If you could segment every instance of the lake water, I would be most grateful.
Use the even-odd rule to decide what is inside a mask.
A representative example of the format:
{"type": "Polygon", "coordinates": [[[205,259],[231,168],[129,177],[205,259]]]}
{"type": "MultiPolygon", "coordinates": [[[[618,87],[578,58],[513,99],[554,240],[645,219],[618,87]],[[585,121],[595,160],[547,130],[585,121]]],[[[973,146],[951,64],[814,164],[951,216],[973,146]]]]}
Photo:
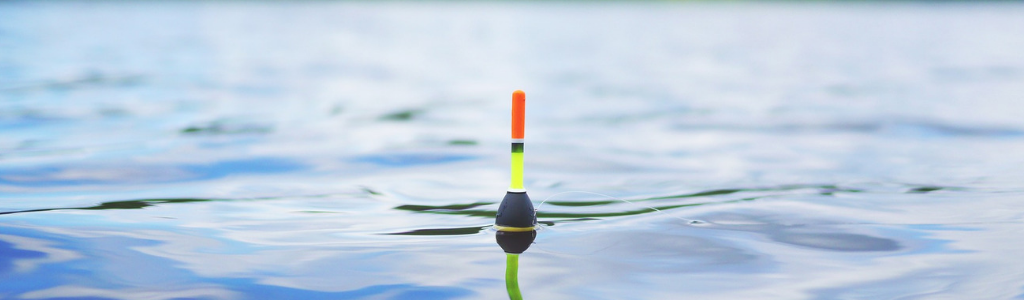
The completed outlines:
{"type": "Polygon", "coordinates": [[[44,2],[0,1],[0,299],[505,299],[505,255],[496,244],[492,218],[508,184],[510,96],[516,88],[527,91],[526,185],[543,223],[534,245],[519,257],[519,287],[527,299],[1024,299],[1024,3],[687,3],[241,2],[44,2]]]}

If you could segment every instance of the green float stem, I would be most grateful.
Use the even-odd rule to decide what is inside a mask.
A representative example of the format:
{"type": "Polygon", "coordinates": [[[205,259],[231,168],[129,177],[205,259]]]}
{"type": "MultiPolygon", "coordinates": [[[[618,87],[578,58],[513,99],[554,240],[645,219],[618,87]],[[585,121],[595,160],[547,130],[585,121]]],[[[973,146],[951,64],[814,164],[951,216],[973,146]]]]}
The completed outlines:
{"type": "Polygon", "coordinates": [[[519,153],[513,152],[511,155],[511,180],[510,189],[523,189],[523,154],[520,149],[519,153]]]}
{"type": "Polygon", "coordinates": [[[507,254],[506,267],[506,286],[509,296],[511,300],[523,300],[518,284],[518,254],[507,254]]]}

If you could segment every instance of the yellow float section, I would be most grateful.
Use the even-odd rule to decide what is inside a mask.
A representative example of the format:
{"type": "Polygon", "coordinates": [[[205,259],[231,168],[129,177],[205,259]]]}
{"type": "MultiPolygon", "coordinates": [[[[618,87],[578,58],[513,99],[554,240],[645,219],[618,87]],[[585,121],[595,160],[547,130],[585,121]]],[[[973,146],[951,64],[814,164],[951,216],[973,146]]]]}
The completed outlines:
{"type": "Polygon", "coordinates": [[[511,153],[511,178],[510,189],[514,189],[519,190],[523,189],[523,153],[511,153]]]}

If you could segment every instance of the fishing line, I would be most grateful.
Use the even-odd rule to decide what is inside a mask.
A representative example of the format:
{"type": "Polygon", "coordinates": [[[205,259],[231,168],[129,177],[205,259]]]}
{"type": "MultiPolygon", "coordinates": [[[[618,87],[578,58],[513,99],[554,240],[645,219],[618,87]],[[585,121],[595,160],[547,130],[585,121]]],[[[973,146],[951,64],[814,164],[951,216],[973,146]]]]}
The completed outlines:
{"type": "Polygon", "coordinates": [[[556,196],[564,194],[573,193],[579,193],[590,194],[604,197],[608,199],[620,201],[628,203],[655,211],[659,213],[667,214],[668,216],[679,219],[685,221],[689,224],[695,224],[704,223],[704,221],[695,220],[687,219],[681,217],[673,216],[664,211],[654,207],[638,203],[628,200],[604,194],[594,192],[584,191],[564,191],[549,196],[540,203],[537,208],[537,211],[540,211],[540,209],[547,201],[556,196]]]}

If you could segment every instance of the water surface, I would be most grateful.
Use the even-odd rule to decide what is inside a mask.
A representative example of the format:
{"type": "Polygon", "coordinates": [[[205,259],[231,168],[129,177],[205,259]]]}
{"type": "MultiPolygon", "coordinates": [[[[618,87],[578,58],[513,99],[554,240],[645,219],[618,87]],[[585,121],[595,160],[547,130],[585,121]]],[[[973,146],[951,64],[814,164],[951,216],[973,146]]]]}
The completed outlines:
{"type": "Polygon", "coordinates": [[[505,297],[503,252],[494,243],[493,216],[508,182],[509,95],[517,88],[527,91],[526,183],[543,223],[535,244],[520,257],[519,284],[526,299],[1010,299],[1024,296],[1024,219],[1024,120],[1024,5],[1012,3],[969,4],[539,3],[183,2],[4,2],[0,9],[0,299],[499,299],[505,297]]]}

